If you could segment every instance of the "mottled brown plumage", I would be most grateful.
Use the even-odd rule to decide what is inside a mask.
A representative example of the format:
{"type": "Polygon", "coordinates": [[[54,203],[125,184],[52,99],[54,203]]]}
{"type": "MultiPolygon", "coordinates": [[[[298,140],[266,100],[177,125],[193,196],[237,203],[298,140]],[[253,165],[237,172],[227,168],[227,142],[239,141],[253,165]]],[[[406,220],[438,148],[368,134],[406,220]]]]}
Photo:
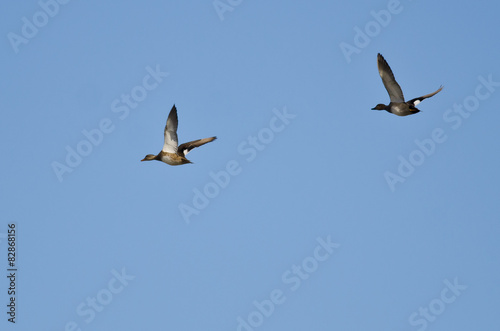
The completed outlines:
{"type": "Polygon", "coordinates": [[[401,88],[395,79],[394,75],[389,65],[380,53],[377,56],[378,71],[385,87],[390,97],[390,102],[388,105],[382,104],[378,104],[371,110],[385,110],[399,116],[405,116],[417,113],[421,111],[414,106],[418,105],[423,100],[433,96],[442,90],[442,86],[436,91],[432,93],[416,98],[406,102],[404,100],[404,96],[401,88]]]}
{"type": "Polygon", "coordinates": [[[174,104],[167,119],[164,131],[164,145],[162,151],[157,155],[149,154],[143,159],[140,161],[145,161],[156,160],[161,161],[170,165],[179,165],[191,163],[185,156],[194,148],[201,146],[216,139],[216,137],[205,138],[192,141],[178,145],[177,129],[178,125],[177,109],[174,104]]]}

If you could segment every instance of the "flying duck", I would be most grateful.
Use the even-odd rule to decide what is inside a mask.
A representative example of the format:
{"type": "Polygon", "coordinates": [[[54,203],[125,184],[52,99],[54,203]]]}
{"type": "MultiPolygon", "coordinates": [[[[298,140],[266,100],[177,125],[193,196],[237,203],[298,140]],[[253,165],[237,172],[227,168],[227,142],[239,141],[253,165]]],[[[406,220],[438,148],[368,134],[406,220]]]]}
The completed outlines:
{"type": "Polygon", "coordinates": [[[443,86],[440,87],[437,91],[411,100],[406,102],[404,100],[404,96],[400,86],[396,81],[393,73],[390,67],[382,55],[379,52],[377,56],[378,71],[385,87],[390,97],[390,102],[388,105],[382,104],[378,104],[371,110],[385,110],[399,116],[405,116],[417,113],[420,111],[415,106],[425,99],[433,96],[442,90],[443,86]]]}
{"type": "Polygon", "coordinates": [[[164,131],[164,144],[163,148],[158,155],[148,154],[140,161],[147,161],[156,160],[164,162],[170,165],[180,165],[190,163],[193,163],[184,157],[194,148],[201,146],[216,139],[216,136],[192,141],[178,145],[177,129],[178,125],[178,121],[177,110],[174,104],[169,114],[164,131]]]}

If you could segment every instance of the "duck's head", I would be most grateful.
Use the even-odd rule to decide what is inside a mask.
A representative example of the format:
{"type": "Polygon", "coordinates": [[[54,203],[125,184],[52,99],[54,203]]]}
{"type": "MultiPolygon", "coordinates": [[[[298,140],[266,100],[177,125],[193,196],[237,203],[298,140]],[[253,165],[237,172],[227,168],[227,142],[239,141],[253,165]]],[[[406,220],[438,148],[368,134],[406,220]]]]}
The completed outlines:
{"type": "Polygon", "coordinates": [[[382,104],[378,104],[373,108],[371,109],[374,110],[384,110],[386,109],[386,105],[382,104]]]}
{"type": "Polygon", "coordinates": [[[157,157],[156,156],[152,154],[147,154],[149,155],[146,155],[144,159],[140,160],[143,161],[148,161],[153,160],[157,157]]]}

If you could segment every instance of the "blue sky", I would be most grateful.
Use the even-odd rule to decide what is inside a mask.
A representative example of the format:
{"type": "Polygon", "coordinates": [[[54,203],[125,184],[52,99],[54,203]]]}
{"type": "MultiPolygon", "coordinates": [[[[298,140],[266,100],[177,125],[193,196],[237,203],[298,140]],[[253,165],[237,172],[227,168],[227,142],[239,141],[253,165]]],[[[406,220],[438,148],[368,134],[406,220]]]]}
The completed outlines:
{"type": "Polygon", "coordinates": [[[9,278],[0,282],[2,308],[1,329],[27,330],[499,330],[500,272],[499,110],[500,93],[498,4],[492,1],[479,4],[423,1],[352,1],[348,3],[232,0],[119,2],[43,0],[4,4],[0,21],[2,35],[0,148],[2,153],[0,248],[3,272],[7,275],[8,224],[16,225],[16,326],[7,320],[9,278]],[[161,151],[165,121],[174,102],[179,112],[179,142],[214,136],[219,138],[187,155],[194,164],[174,167],[158,162],[140,162],[144,155],[161,151]],[[389,63],[408,100],[444,87],[443,91],[419,104],[419,114],[403,117],[370,109],[389,100],[377,71],[376,56],[380,52],[389,63]]]}

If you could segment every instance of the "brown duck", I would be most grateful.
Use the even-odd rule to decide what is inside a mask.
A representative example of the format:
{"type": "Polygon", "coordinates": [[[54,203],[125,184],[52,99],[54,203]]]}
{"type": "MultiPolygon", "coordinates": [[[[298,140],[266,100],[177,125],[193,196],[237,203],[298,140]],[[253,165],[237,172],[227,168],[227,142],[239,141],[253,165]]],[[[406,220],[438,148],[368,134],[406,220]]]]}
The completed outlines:
{"type": "Polygon", "coordinates": [[[385,110],[399,116],[405,116],[418,113],[420,110],[415,107],[415,106],[425,99],[433,96],[442,90],[442,85],[438,90],[434,92],[411,100],[406,102],[404,100],[404,96],[400,86],[396,81],[393,73],[383,56],[379,53],[377,56],[378,71],[385,87],[390,97],[390,101],[389,105],[381,104],[376,105],[372,110],[385,110]]]}
{"type": "Polygon", "coordinates": [[[178,121],[177,110],[174,104],[171,110],[168,117],[164,131],[164,145],[162,150],[158,155],[148,154],[140,161],[147,161],[156,160],[164,162],[170,165],[180,165],[189,163],[193,163],[184,157],[194,148],[201,146],[216,139],[215,137],[200,139],[184,143],[178,146],[178,139],[177,135],[178,121]]]}

